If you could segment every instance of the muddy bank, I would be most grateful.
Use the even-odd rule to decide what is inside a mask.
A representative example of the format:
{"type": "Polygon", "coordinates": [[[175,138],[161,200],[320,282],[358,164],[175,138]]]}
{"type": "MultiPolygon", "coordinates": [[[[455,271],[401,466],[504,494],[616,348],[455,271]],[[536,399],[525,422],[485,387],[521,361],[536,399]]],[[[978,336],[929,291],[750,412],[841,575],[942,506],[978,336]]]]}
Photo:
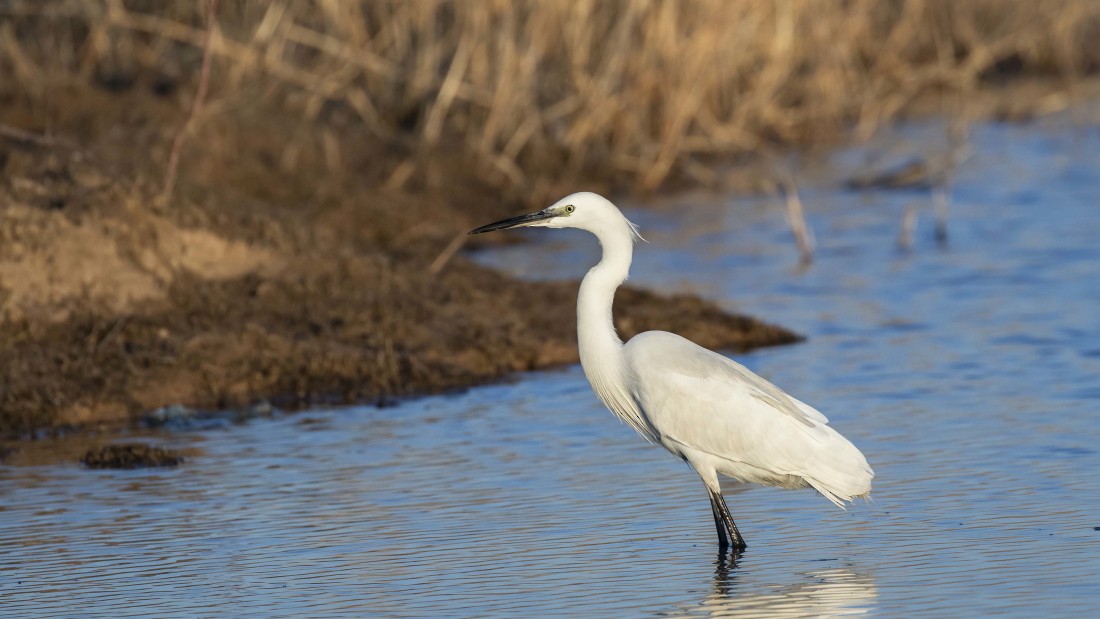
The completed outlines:
{"type": "MultiPolygon", "coordinates": [[[[682,186],[775,191],[774,173],[760,154],[795,145],[829,145],[852,133],[863,137],[930,97],[935,111],[959,118],[958,141],[965,141],[965,122],[981,114],[1017,119],[1065,108],[1073,98],[1096,94],[1097,59],[1088,37],[1097,22],[1096,6],[1080,0],[1064,0],[1052,10],[1017,1],[1009,7],[889,5],[868,22],[865,7],[680,10],[673,4],[590,6],[584,19],[551,3],[517,13],[512,7],[403,2],[336,11],[327,3],[298,2],[237,6],[178,3],[30,3],[10,11],[0,32],[0,410],[0,435],[27,435],[41,429],[119,424],[167,404],[224,409],[265,402],[289,408],[321,402],[372,402],[481,384],[511,372],[576,361],[573,308],[576,283],[521,283],[468,263],[459,250],[472,227],[577,190],[650,189],[682,186]],[[554,24],[586,24],[572,36],[532,43],[531,34],[554,24]],[[1025,96],[998,87],[1026,75],[1055,81],[1025,96]],[[180,161],[174,191],[163,192],[169,160],[180,161]]],[[[694,297],[663,298],[627,289],[616,304],[623,336],[654,327],[678,331],[708,347],[742,350],[797,339],[782,329],[724,313],[694,297]]]]}
{"type": "MultiPolygon", "coordinates": [[[[0,335],[0,432],[11,437],[43,430],[123,424],[150,410],[175,403],[202,409],[241,407],[265,401],[287,409],[318,403],[373,402],[456,389],[491,381],[509,373],[576,362],[574,307],[577,283],[523,283],[477,266],[447,251],[473,225],[523,208],[464,175],[461,160],[446,164],[438,173],[454,182],[388,189],[371,173],[337,177],[315,173],[306,165],[295,175],[262,170],[272,156],[263,139],[239,142],[238,157],[194,158],[171,201],[161,199],[159,158],[169,135],[158,123],[162,104],[148,96],[96,93],[81,104],[95,113],[103,127],[70,127],[65,140],[0,137],[0,309],[4,322],[0,335]]],[[[618,295],[618,323],[624,336],[654,328],[674,330],[710,347],[739,350],[795,341],[798,337],[781,328],[726,313],[694,296],[663,297],[627,288],[618,295]]],[[[3,121],[10,128],[22,108],[9,104],[3,121]]],[[[386,153],[363,153],[363,166],[386,153]]],[[[31,122],[20,128],[44,137],[31,122]]]]}

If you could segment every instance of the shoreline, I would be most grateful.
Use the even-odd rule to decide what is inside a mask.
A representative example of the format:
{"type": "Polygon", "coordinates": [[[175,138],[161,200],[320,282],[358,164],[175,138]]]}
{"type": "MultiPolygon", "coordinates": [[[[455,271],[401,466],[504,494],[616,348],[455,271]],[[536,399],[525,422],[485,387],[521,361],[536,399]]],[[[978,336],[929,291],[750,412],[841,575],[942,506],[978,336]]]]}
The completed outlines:
{"type": "MultiPolygon", "coordinates": [[[[259,133],[227,116],[211,117],[185,147],[176,193],[169,202],[161,198],[162,165],[180,113],[176,103],[140,90],[124,92],[80,91],[80,99],[41,141],[0,135],[0,315],[0,362],[7,370],[0,396],[0,436],[12,438],[131,425],[151,411],[174,405],[201,410],[241,410],[261,403],[295,410],[315,404],[385,403],[389,399],[442,393],[488,383],[517,372],[576,363],[574,306],[577,282],[524,282],[473,264],[458,251],[471,227],[528,209],[521,199],[478,176],[460,151],[435,153],[422,174],[392,187],[387,172],[401,156],[388,145],[365,142],[359,150],[325,157],[300,157],[291,168],[282,164],[295,121],[275,114],[260,117],[271,131],[259,133]],[[220,131],[232,148],[210,138],[220,131]]],[[[765,322],[725,312],[716,305],[694,296],[667,297],[626,287],[616,297],[616,318],[623,338],[651,328],[674,331],[708,348],[736,351],[799,341],[801,336],[765,322]]],[[[1062,102],[1055,87],[1040,83],[995,90],[977,98],[965,121],[1001,116],[1006,104],[1062,102]]],[[[768,152],[730,176],[717,191],[766,192],[783,170],[768,168],[768,152]]],[[[37,136],[26,105],[0,106],[0,124],[37,136]]],[[[570,189],[609,192],[605,183],[579,181],[570,189]]],[[[515,240],[469,239],[471,248],[515,240]]],[[[926,102],[914,108],[916,117],[939,109],[926,102]]],[[[1078,86],[1080,96],[1095,92],[1097,80],[1078,86]]]]}
{"type": "MultiPolygon", "coordinates": [[[[521,206],[484,199],[492,190],[474,185],[456,190],[392,191],[367,183],[338,188],[336,196],[289,207],[242,193],[235,181],[201,183],[181,179],[179,198],[169,207],[157,204],[155,168],[134,160],[133,150],[99,146],[80,151],[58,146],[17,144],[0,138],[6,179],[0,186],[0,283],[4,327],[0,335],[0,362],[7,370],[0,402],[0,436],[18,438],[133,425],[151,411],[176,406],[199,410],[244,410],[257,405],[292,410],[319,404],[385,403],[393,399],[449,392],[495,381],[517,372],[577,363],[574,308],[577,282],[526,282],[475,265],[460,254],[439,259],[456,232],[521,206]]],[[[669,297],[626,287],[617,296],[616,318],[623,337],[654,328],[677,331],[707,347],[742,351],[801,339],[781,327],[726,313],[714,304],[686,294],[669,297]]],[[[291,192],[305,180],[295,177],[286,188],[271,182],[261,189],[291,192]]]]}

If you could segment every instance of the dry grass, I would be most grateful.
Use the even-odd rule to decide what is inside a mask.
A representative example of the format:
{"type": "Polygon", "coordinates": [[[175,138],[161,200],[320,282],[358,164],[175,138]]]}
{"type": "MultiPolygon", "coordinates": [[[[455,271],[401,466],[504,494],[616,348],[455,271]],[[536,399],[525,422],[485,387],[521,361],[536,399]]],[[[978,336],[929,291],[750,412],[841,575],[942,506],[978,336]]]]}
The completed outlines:
{"type": "MultiPolygon", "coordinates": [[[[336,166],[345,148],[340,132],[315,130],[334,109],[348,110],[377,141],[400,146],[402,160],[389,171],[390,184],[400,186],[443,148],[467,153],[484,176],[539,197],[559,181],[580,176],[620,179],[652,190],[677,173],[708,180],[711,161],[778,143],[802,143],[835,137],[852,128],[864,136],[929,92],[969,93],[988,80],[1024,73],[1056,76],[1070,90],[1077,77],[1100,70],[1100,4],[1092,0],[778,0],[584,0],[480,1],[408,0],[277,0],[223,3],[209,44],[215,58],[211,98],[210,115],[246,99],[293,110],[303,122],[288,140],[282,164],[293,165],[305,144],[315,146],[336,166]]],[[[0,8],[0,75],[11,76],[22,95],[46,100],[57,83],[107,81],[146,71],[197,82],[206,35],[205,2],[140,0],[8,0],[0,8]]]]}

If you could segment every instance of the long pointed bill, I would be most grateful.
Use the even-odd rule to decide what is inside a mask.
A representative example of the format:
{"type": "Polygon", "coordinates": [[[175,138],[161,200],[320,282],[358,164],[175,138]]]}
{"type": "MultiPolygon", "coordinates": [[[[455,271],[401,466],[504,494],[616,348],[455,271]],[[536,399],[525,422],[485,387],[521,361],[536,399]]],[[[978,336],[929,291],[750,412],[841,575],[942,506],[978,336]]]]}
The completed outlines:
{"type": "Polygon", "coordinates": [[[479,227],[469,232],[468,234],[478,234],[493,231],[519,227],[528,226],[554,217],[556,214],[549,209],[545,209],[534,213],[523,215],[502,220],[479,227]]]}

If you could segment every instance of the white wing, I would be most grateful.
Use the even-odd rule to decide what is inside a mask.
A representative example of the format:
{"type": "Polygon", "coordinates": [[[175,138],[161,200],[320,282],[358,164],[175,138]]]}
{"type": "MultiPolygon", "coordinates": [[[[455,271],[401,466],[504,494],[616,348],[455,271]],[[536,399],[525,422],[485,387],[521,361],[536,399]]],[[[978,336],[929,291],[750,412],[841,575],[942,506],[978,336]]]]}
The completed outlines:
{"type": "Polygon", "coordinates": [[[868,493],[873,474],[861,452],[828,425],[826,416],[794,398],[739,364],[669,332],[645,332],[630,340],[625,349],[634,396],[665,446],[678,455],[706,457],[718,472],[746,481],[786,487],[812,486],[835,503],[868,493]]]}

